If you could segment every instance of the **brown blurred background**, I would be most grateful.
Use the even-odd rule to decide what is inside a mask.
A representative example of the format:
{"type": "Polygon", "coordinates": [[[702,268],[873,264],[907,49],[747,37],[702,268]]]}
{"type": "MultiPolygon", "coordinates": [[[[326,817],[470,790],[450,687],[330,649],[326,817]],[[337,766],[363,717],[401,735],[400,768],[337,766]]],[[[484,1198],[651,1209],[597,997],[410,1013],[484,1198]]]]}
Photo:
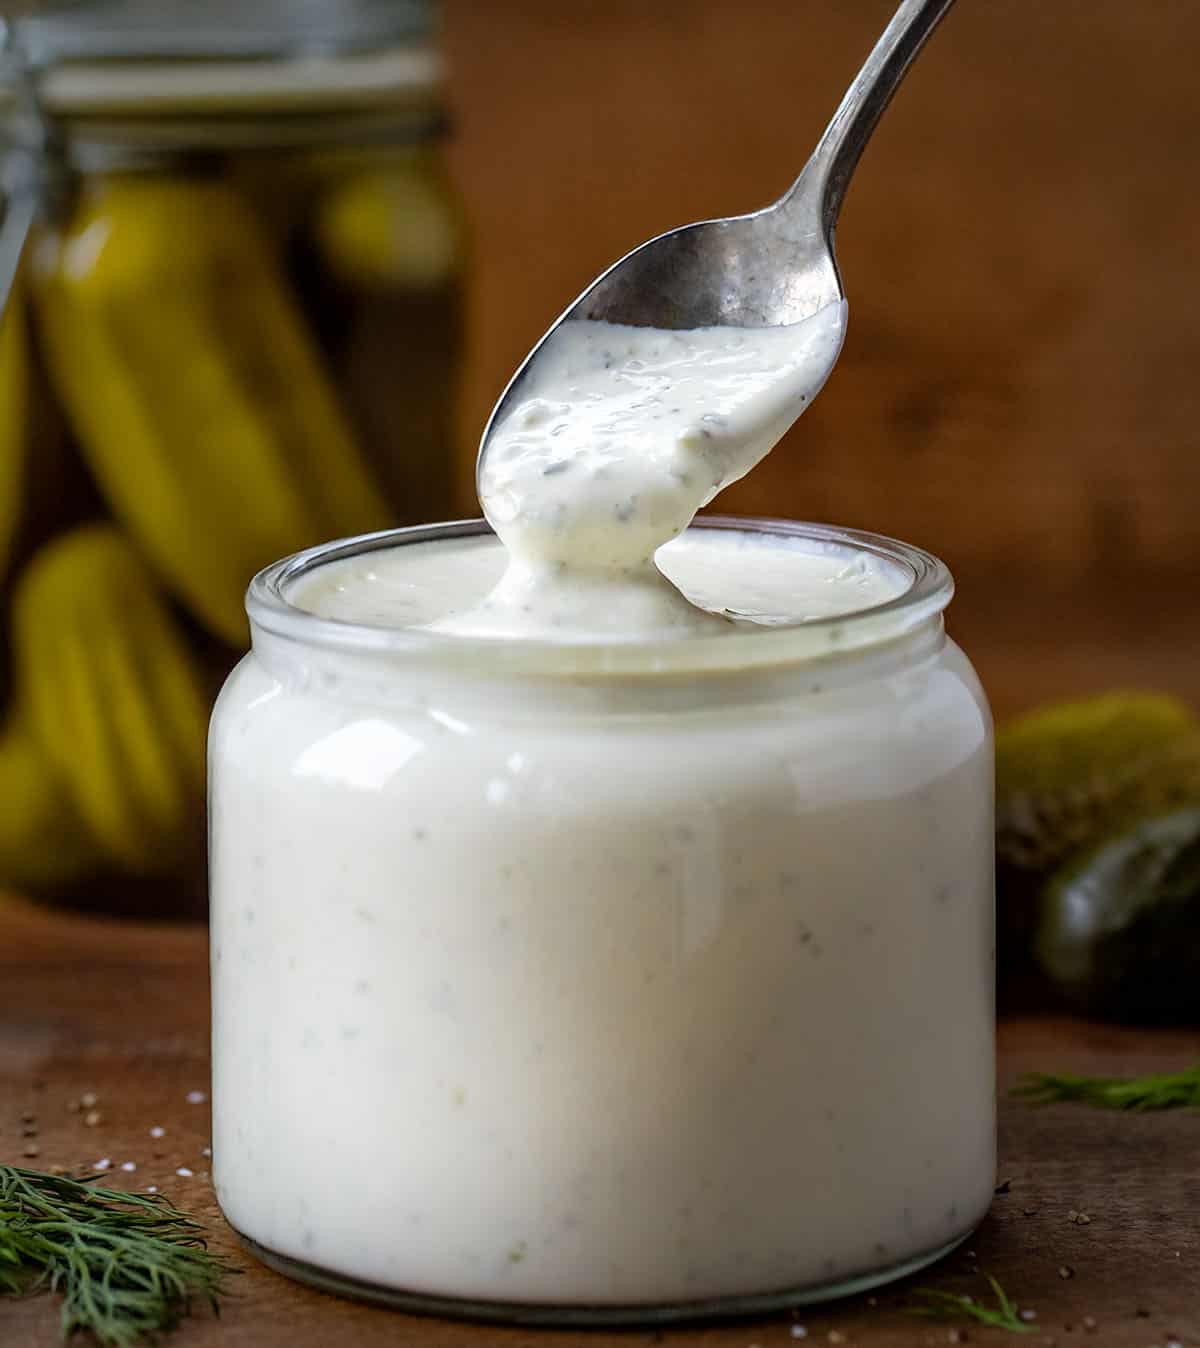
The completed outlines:
{"type": "MultiPolygon", "coordinates": [[[[1126,684],[1150,684],[1194,695],[1200,666],[1200,316],[1197,312],[1200,126],[1194,55],[1200,48],[1200,5],[1187,0],[1131,5],[1125,0],[961,0],[921,56],[863,158],[839,228],[839,253],[852,314],[842,362],[811,412],[760,468],[720,499],[724,509],[822,520],[893,533],[941,554],[960,584],[950,628],[973,655],[1001,715],[1047,697],[1126,684]]],[[[491,403],[534,339],[595,272],[649,235],[691,220],[756,208],[774,198],[800,169],[842,92],[892,11],[892,0],[708,0],[564,5],[560,0],[446,1],[445,20],[456,134],[450,160],[473,230],[470,357],[460,420],[466,465],[491,403]]]]}
{"type": "MultiPolygon", "coordinates": [[[[0,336],[0,888],[161,910],[164,877],[179,878],[173,911],[203,908],[204,733],[213,694],[245,646],[244,583],[269,561],[328,538],[476,511],[471,472],[477,438],[499,390],[545,327],[596,273],[644,239],[681,223],[765,206],[799,173],[844,89],[889,18],[896,0],[444,1],[441,39],[422,0],[317,0],[311,7],[245,0],[75,0],[21,23],[0,92],[0,154],[8,181],[49,183],[0,336]],[[442,138],[446,96],[455,128],[442,138]]],[[[960,583],[949,626],[976,661],[1000,718],[1047,699],[1135,685],[1199,698],[1200,319],[1197,315],[1200,0],[960,0],[917,63],[869,147],[848,199],[838,244],[852,315],[843,359],[819,401],[769,459],[718,501],[721,509],[819,520],[892,533],[944,555],[960,583]]]]}

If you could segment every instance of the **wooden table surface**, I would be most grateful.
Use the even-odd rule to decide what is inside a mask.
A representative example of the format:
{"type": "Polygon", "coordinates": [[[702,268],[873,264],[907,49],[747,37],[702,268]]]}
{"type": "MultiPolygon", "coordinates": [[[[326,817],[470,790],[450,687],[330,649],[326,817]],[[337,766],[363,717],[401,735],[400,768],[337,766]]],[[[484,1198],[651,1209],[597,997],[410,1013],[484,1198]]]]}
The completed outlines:
{"type": "MultiPolygon", "coordinates": [[[[1115,1115],[1067,1105],[1033,1109],[1002,1097],[999,1178],[1010,1181],[976,1236],[960,1252],[905,1285],[803,1312],[707,1327],[580,1334],[473,1326],[373,1309],[310,1291],[261,1267],[237,1249],[216,1208],[207,1174],[208,1104],[187,1097],[208,1087],[208,1006],[205,932],[196,926],[143,926],[54,915],[13,900],[0,900],[0,1161],[18,1163],[32,1143],[40,1153],[26,1165],[81,1167],[109,1157],[114,1185],[157,1185],[210,1224],[216,1247],[234,1252],[246,1272],[219,1322],[202,1313],[171,1339],[182,1348],[376,1348],[562,1348],[570,1343],[599,1348],[662,1342],[682,1348],[777,1348],[796,1341],[792,1323],[805,1326],[807,1342],[916,1346],[961,1342],[950,1326],[915,1320],[906,1310],[906,1292],[913,1284],[972,1294],[986,1292],[982,1274],[993,1273],[1015,1300],[1037,1312],[1029,1343],[1121,1348],[1200,1342],[1200,1119],[1195,1114],[1115,1115]],[[71,1107],[88,1091],[98,1096],[95,1122],[71,1107]],[[22,1137],[21,1115],[36,1114],[38,1136],[22,1137]],[[1073,1209],[1092,1218],[1085,1226],[1069,1220],[1073,1209]],[[137,1172],[115,1169],[131,1159],[137,1172]]],[[[1001,1031],[1001,1091],[1030,1068],[1137,1073],[1185,1065],[1200,1055],[1200,1031],[1139,1032],[1044,1018],[1007,1022],[1001,1031]]],[[[17,1348],[48,1348],[57,1342],[55,1308],[47,1298],[0,1302],[0,1344],[17,1348]]],[[[971,1341],[999,1335],[962,1324],[971,1341]]]]}

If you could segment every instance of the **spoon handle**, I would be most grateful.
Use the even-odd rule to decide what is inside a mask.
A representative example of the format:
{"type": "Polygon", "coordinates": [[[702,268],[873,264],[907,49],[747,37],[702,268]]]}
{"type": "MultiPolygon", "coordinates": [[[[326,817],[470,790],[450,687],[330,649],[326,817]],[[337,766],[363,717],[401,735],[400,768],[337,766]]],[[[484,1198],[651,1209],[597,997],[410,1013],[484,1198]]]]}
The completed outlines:
{"type": "Polygon", "coordinates": [[[954,0],[903,0],[849,88],[802,173],[782,199],[782,207],[816,212],[812,225],[831,238],[849,182],[863,150],[881,116],[922,46],[954,0]]]}

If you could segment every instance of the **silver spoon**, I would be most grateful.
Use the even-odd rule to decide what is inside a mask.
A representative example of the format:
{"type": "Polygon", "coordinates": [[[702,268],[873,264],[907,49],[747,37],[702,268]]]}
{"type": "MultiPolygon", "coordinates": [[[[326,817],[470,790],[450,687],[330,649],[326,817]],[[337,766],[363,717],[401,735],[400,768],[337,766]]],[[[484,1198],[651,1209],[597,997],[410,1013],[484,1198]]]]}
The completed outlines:
{"type": "Polygon", "coordinates": [[[848,90],[803,171],[784,195],[771,205],[753,213],[686,225],[643,243],[597,277],[561,315],[530,352],[501,395],[484,429],[477,466],[477,477],[492,433],[520,396],[521,389],[551,336],[567,320],[584,319],[679,330],[713,326],[764,327],[797,323],[844,296],[834,248],[834,231],[849,181],[864,148],[907,69],[953,0],[903,0],[848,90]]]}

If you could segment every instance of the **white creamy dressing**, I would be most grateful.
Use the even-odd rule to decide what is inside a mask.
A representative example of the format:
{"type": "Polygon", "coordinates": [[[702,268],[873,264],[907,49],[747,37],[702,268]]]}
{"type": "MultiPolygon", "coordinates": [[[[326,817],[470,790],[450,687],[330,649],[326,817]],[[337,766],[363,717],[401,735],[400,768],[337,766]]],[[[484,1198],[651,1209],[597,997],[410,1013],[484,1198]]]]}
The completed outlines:
{"type": "MultiPolygon", "coordinates": [[[[988,719],[968,664],[952,643],[878,674],[853,655],[789,666],[758,682],[742,670],[676,678],[505,677],[449,649],[432,667],[384,658],[378,664],[256,632],[255,652],[225,685],[211,741],[214,1180],[231,1224],[270,1250],[370,1284],[453,1297],[584,1305],[675,1302],[818,1287],[927,1256],[965,1234],[987,1209],[994,1181],[990,751],[988,719]]],[[[439,549],[451,592],[478,595],[503,563],[498,545],[474,548],[430,543],[411,593],[401,583],[408,547],[373,556],[371,572],[335,562],[335,586],[300,595],[334,617],[426,617],[450,596],[437,579],[439,549]]],[[[829,579],[827,558],[781,546],[765,582],[822,604],[858,603],[860,578],[829,579]]],[[[725,530],[695,539],[724,595],[744,597],[735,575],[759,553],[725,530]]]]}
{"type": "MultiPolygon", "coordinates": [[[[912,579],[895,564],[867,552],[787,534],[769,535],[729,528],[695,528],[661,548],[656,561],[665,579],[701,617],[724,617],[712,627],[717,632],[789,625],[846,614],[883,604],[903,593],[912,579]]],[[[484,536],[441,540],[376,551],[324,565],[290,586],[289,602],[318,616],[388,629],[453,626],[446,615],[477,610],[505,575],[507,553],[497,538],[484,536]]]]}
{"type": "Polygon", "coordinates": [[[675,1303],[817,1289],[924,1261],[970,1230],[991,1201],[994,1155],[990,721],[970,665],[931,620],[907,645],[754,668],[728,640],[729,667],[699,677],[687,660],[712,645],[676,643],[683,674],[660,681],[648,646],[639,678],[503,674],[500,642],[466,647],[450,633],[596,643],[746,631],[858,612],[903,594],[911,575],[851,541],[687,525],[697,509],[761,458],[817,392],[837,353],[845,321],[840,304],[791,329],[675,333],[569,324],[529,394],[498,430],[481,477],[481,498],[498,535],[404,544],[321,565],[287,589],[288,602],[332,620],[447,633],[432,660],[286,638],[263,628],[220,696],[210,741],[215,1185],[229,1222],[270,1251],[375,1286],[460,1298],[583,1306],[675,1303]]]}
{"type": "Polygon", "coordinates": [[[483,511],[508,550],[509,566],[494,590],[470,610],[438,620],[439,630],[477,635],[628,639],[653,635],[720,632],[728,621],[688,602],[654,565],[656,550],[685,530],[697,511],[759,462],[816,396],[838,357],[846,326],[846,304],[838,301],[796,325],[758,329],[721,327],[676,332],[579,320],[562,324],[538,353],[517,405],[494,430],[483,457],[478,484],[483,511]]]}

